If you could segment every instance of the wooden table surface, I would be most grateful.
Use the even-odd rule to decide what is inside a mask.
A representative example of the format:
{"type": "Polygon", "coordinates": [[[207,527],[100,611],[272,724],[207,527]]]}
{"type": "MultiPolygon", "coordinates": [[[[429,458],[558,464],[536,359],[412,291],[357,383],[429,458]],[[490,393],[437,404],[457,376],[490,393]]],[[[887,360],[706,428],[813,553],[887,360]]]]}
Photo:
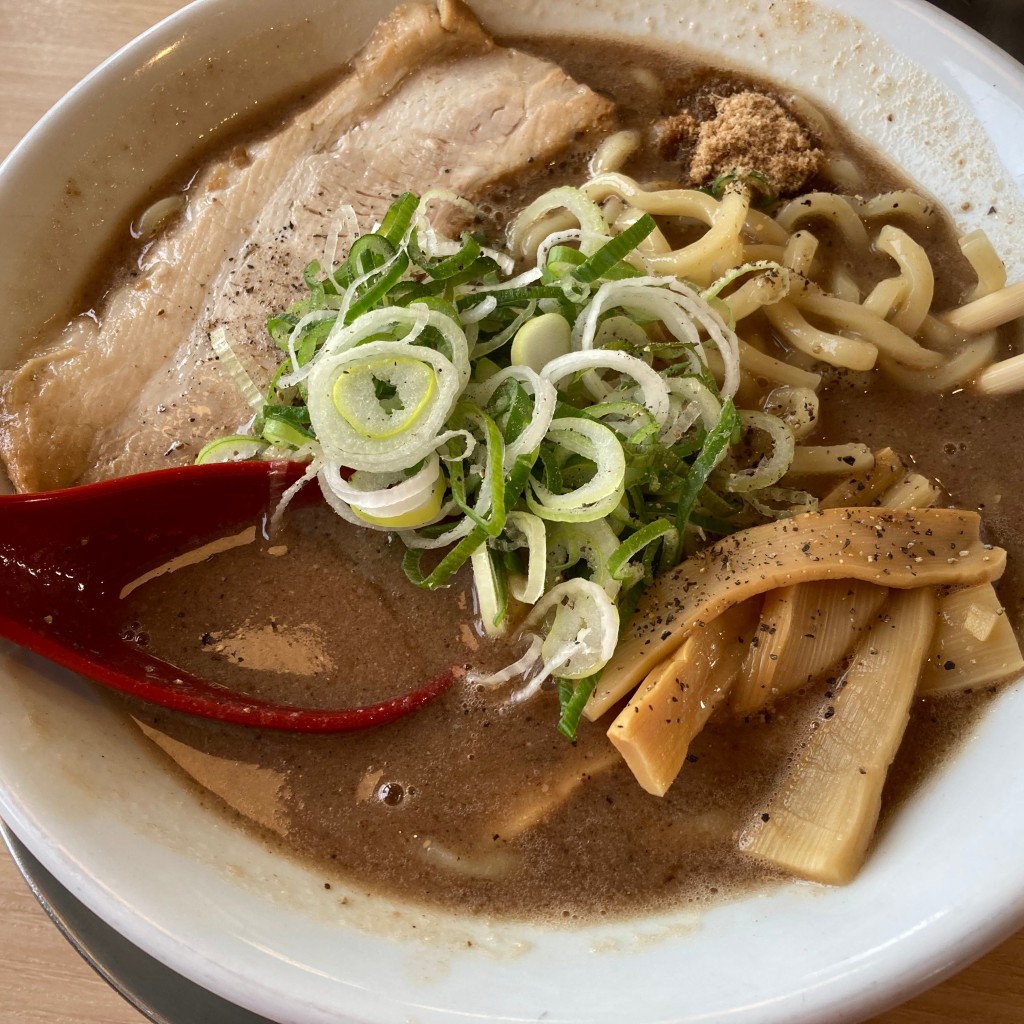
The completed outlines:
{"type": "MultiPolygon", "coordinates": [[[[110,53],[167,14],[184,5],[180,0],[0,0],[0,158],[70,86],[110,53]]],[[[35,902],[5,851],[0,856],[0,1023],[5,1024],[139,1024],[145,1019],[98,978],[70,947],[35,902]]],[[[1024,931],[952,979],[874,1020],[875,1024],[1024,1024],[1024,931]]],[[[184,1020],[180,1024],[209,1024],[184,1020]]]]}

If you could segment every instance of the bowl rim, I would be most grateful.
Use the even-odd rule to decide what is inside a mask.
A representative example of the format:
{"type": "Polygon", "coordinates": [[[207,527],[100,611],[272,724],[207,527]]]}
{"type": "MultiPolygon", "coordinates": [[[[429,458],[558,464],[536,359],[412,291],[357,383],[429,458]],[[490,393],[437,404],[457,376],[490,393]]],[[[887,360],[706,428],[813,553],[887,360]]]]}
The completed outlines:
{"type": "MultiPolygon", "coordinates": [[[[831,1003],[807,1004],[815,988],[791,994],[800,1002],[774,1005],[769,1012],[786,1016],[759,1016],[748,1007],[742,1020],[815,1021],[824,1009],[833,1010],[836,998],[846,1001],[843,1010],[836,1010],[835,1020],[853,1020],[884,1007],[942,979],[1013,932],[1024,918],[1024,868],[1015,873],[1017,895],[1011,900],[998,899],[993,891],[991,901],[978,900],[929,924],[926,956],[912,972],[894,968],[887,977],[876,974],[866,987],[856,973],[857,985],[834,995],[831,1003]],[[955,957],[946,952],[955,946],[955,957]]],[[[160,48],[177,38],[186,24],[228,4],[232,0],[196,0],[132,41],[92,72],[47,113],[0,165],[0,189],[38,139],[90,101],[92,91],[110,76],[128,74],[145,52],[160,48]]],[[[71,878],[69,888],[117,929],[135,936],[149,934],[150,922],[133,918],[131,908],[111,909],[109,900],[117,900],[101,878],[82,873],[72,851],[53,847],[30,809],[19,806],[0,785],[0,808],[16,833],[51,872],[71,878]]],[[[890,6],[883,0],[873,0],[868,4],[854,0],[833,0],[827,5],[855,13],[863,22],[866,10],[893,9],[911,24],[930,25],[957,45],[968,42],[976,60],[1009,85],[1019,107],[1024,111],[1024,67],[983,37],[922,0],[899,0],[890,6]]],[[[226,969],[229,978],[212,978],[219,991],[245,1006],[253,999],[253,978],[226,969]]],[[[149,950],[176,969],[195,977],[191,947],[160,946],[149,950]]],[[[289,1004],[269,1004],[273,1013],[289,1013],[289,1004]]],[[[312,1007],[308,1020],[318,1020],[312,1007]]],[[[428,1015],[424,1020],[442,1020],[428,1015]]],[[[260,994],[272,999],[275,993],[260,994]]],[[[197,978],[202,984],[211,978],[197,978]]]]}

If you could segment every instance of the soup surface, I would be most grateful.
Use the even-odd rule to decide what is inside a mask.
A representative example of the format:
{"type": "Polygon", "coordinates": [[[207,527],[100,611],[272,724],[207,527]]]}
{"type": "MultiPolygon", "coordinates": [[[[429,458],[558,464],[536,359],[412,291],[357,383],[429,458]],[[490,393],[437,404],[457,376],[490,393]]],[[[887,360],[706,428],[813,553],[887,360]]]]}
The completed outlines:
{"type": "MultiPolygon", "coordinates": [[[[815,690],[744,722],[712,722],[692,744],[682,773],[663,799],[644,793],[604,734],[606,725],[584,723],[573,745],[556,732],[557,702],[551,693],[518,706],[463,682],[420,711],[389,726],[341,736],[302,736],[221,725],[140,707],[130,709],[154,741],[249,824],[259,823],[276,849],[317,865],[328,885],[492,915],[559,921],[665,911],[678,904],[738,895],[781,875],[737,852],[735,835],[763,806],[787,760],[828,703],[828,680],[815,690]]],[[[180,571],[125,610],[152,650],[200,675],[278,698],[329,705],[381,699],[413,688],[450,665],[502,654],[468,633],[464,585],[434,599],[406,583],[395,556],[376,536],[341,523],[328,511],[308,509],[294,513],[280,538],[180,571]],[[333,581],[355,576],[359,588],[347,592],[333,581]],[[261,655],[270,649],[276,670],[266,671],[261,655]],[[288,555],[269,553],[286,543],[288,555]]],[[[890,798],[904,797],[957,745],[985,699],[979,694],[920,701],[889,782],[890,798]]]]}
{"type": "MultiPolygon", "coordinates": [[[[133,705],[129,709],[150,737],[243,826],[257,828],[278,850],[316,865],[326,884],[498,916],[558,921],[636,914],[739,894],[771,881],[775,872],[737,852],[735,835],[761,811],[793,752],[828,702],[835,679],[746,721],[713,721],[692,745],[681,775],[663,799],[644,793],[605,737],[606,724],[583,722],[575,744],[556,733],[557,700],[551,692],[515,704],[464,679],[420,712],[384,728],[340,736],[297,736],[218,725],[133,705]]],[[[125,610],[124,628],[136,641],[194,673],[263,695],[327,705],[367,703],[403,693],[454,664],[484,669],[505,664],[518,652],[514,644],[485,642],[475,621],[471,583],[467,577],[434,594],[408,584],[399,566],[401,545],[386,535],[353,528],[322,508],[289,512],[281,534],[173,574],[138,590],[125,610]]],[[[890,444],[946,489],[951,505],[982,510],[990,541],[1009,550],[1009,568],[999,590],[1020,631],[1024,592],[1024,470],[994,456],[1024,444],[1024,414],[1015,400],[984,398],[968,390],[915,398],[911,417],[904,396],[877,374],[833,372],[822,394],[823,420],[817,443],[860,441],[876,449],[890,444]]],[[[617,126],[646,132],[652,123],[752,87],[787,99],[785,90],[706,66],[695,56],[582,40],[523,39],[513,45],[557,61],[572,77],[613,100],[617,126]]],[[[919,702],[887,787],[887,813],[954,749],[984,705],[984,694],[919,702]]],[[[529,199],[552,185],[582,181],[595,141],[589,137],[519,179],[493,184],[483,204],[493,237],[529,199]]],[[[903,225],[926,246],[938,272],[936,308],[957,303],[975,283],[948,222],[931,228],[903,225]]],[[[838,152],[858,169],[868,193],[904,186],[898,175],[836,128],[838,152]]],[[[624,168],[640,180],[678,181],[681,165],[648,141],[624,168]]],[[[848,261],[839,232],[819,232],[830,261],[848,261]]],[[[886,276],[884,255],[875,267],[850,268],[863,277],[886,276]]]]}

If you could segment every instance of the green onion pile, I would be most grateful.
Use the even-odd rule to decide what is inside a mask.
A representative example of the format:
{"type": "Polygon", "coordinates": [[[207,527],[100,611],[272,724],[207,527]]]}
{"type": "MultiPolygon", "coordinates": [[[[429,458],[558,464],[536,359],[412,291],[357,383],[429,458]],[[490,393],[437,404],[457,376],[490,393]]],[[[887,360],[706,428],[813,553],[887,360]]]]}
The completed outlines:
{"type": "Polygon", "coordinates": [[[739,382],[739,345],[720,292],[759,265],[737,268],[704,291],[682,280],[647,274],[638,248],[656,225],[646,213],[616,235],[599,206],[575,188],[557,188],[532,203],[509,228],[511,256],[466,233],[457,241],[435,232],[426,214],[435,202],[467,209],[466,202],[445,193],[398,197],[376,231],[353,239],[344,263],[334,266],[339,231],[334,232],[324,261],[305,268],[308,296],[268,322],[270,334],[285,356],[265,395],[248,380],[222,331],[212,342],[257,411],[249,434],[215,440],[200,453],[199,462],[253,457],[310,459],[306,479],[317,476],[326,501],[351,524],[397,533],[407,548],[402,567],[413,584],[430,589],[444,587],[469,562],[485,631],[497,636],[514,624],[528,649],[512,666],[476,681],[484,685],[518,684],[511,699],[523,701],[552,679],[561,700],[560,730],[572,739],[584,706],[642,589],[705,541],[789,511],[778,483],[792,460],[793,437],[783,419],[733,406],[739,382]],[[568,211],[580,226],[545,236],[529,269],[521,271],[527,237],[553,211],[568,211]]]}

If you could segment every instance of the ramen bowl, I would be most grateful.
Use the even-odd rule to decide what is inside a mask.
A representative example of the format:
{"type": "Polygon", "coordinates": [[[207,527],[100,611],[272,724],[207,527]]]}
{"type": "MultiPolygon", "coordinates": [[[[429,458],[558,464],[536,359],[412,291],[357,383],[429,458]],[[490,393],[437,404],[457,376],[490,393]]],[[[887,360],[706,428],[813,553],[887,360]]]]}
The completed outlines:
{"type": "MultiPolygon", "coordinates": [[[[918,788],[885,829],[860,877],[843,889],[791,882],[708,907],[567,928],[469,918],[325,886],[321,873],[283,857],[231,822],[155,752],[122,710],[72,675],[7,646],[0,649],[0,813],[43,865],[85,904],[137,945],[182,974],[239,1005],[288,1024],[545,1020],[596,1024],[717,1021],[768,1024],[856,1021],[909,996],[985,951],[1024,922],[1024,820],[1006,812],[1024,798],[1024,762],[1019,755],[1024,693],[1011,685],[992,700],[954,756],[918,788]]],[[[0,301],[8,316],[0,360],[6,366],[55,308],[54,288],[75,294],[131,217],[199,146],[224,135],[253,109],[265,108],[343,64],[392,5],[384,2],[342,6],[327,0],[200,0],[118,53],[64,99],[0,169],[0,301]]],[[[920,3],[858,0],[817,4],[802,0],[659,0],[632,6],[605,0],[549,0],[515,5],[479,0],[472,5],[494,34],[587,32],[697,47],[715,61],[787,83],[824,107],[943,202],[964,231],[984,225],[1015,279],[1024,268],[1021,127],[1024,122],[1024,70],[978,37],[920,3]]]]}

